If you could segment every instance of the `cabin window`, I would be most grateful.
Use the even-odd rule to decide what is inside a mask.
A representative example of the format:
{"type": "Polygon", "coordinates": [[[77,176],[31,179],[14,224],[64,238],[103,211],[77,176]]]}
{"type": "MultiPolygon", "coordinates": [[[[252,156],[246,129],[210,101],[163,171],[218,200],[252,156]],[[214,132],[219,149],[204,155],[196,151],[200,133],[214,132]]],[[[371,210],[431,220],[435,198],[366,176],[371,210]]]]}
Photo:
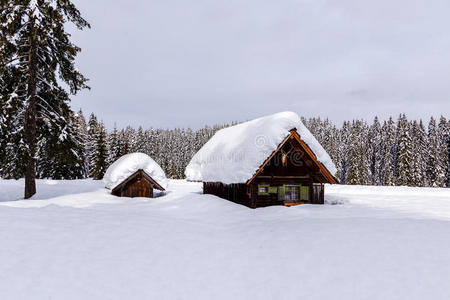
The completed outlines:
{"type": "Polygon", "coordinates": [[[269,187],[269,193],[272,194],[276,194],[278,192],[278,188],[276,187],[271,187],[273,186],[269,187]]]}
{"type": "Polygon", "coordinates": [[[300,199],[305,201],[309,201],[309,187],[307,186],[301,186],[300,191],[300,199]]]}
{"type": "Polygon", "coordinates": [[[285,201],[290,202],[296,202],[300,200],[300,186],[298,185],[286,185],[285,188],[285,201]]]}
{"type": "Polygon", "coordinates": [[[269,190],[270,186],[269,185],[261,184],[259,185],[258,186],[258,195],[267,195],[269,194],[269,190]]]}

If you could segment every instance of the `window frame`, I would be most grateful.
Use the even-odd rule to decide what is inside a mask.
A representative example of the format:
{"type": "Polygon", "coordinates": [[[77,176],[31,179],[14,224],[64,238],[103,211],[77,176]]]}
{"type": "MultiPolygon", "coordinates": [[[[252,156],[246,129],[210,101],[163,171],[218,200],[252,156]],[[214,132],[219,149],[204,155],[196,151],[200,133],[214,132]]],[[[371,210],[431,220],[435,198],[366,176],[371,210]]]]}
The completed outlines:
{"type": "Polygon", "coordinates": [[[270,195],[269,191],[270,187],[270,185],[268,184],[258,184],[258,195],[270,195]],[[267,192],[261,192],[260,189],[262,188],[266,188],[267,192]]]}
{"type": "Polygon", "coordinates": [[[302,185],[300,184],[285,184],[284,186],[283,184],[284,196],[284,200],[282,201],[289,203],[297,203],[302,201],[301,198],[301,189],[302,185]],[[287,195],[286,191],[286,187],[289,187],[298,188],[298,199],[286,199],[287,195]]]}

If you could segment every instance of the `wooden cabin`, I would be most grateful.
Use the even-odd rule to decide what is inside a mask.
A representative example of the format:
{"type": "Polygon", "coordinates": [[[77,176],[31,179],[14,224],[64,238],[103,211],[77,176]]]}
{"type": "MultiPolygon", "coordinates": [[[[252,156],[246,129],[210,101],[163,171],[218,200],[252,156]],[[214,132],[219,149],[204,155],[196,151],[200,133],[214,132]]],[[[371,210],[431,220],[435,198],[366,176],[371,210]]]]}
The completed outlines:
{"type": "Polygon", "coordinates": [[[324,204],[324,184],[329,183],[333,184],[338,183],[337,179],[318,161],[315,155],[308,146],[303,142],[295,129],[292,129],[291,132],[279,146],[267,159],[249,180],[245,183],[231,184],[225,184],[218,182],[203,182],[203,192],[206,194],[212,194],[231,201],[253,208],[275,205],[282,205],[289,206],[307,203],[316,204],[324,204]]]}
{"type": "Polygon", "coordinates": [[[224,129],[213,137],[194,157],[188,166],[186,174],[189,179],[203,181],[203,194],[211,194],[253,208],[275,205],[289,206],[308,203],[313,204],[324,204],[324,183],[334,184],[339,182],[329,170],[336,171],[335,167],[329,156],[303,124],[297,114],[289,112],[285,112],[262,118],[224,129]],[[300,127],[301,131],[307,142],[303,139],[295,126],[300,127]],[[280,136],[278,132],[286,132],[286,136],[280,136]],[[252,155],[249,151],[258,152],[258,155],[252,155]],[[256,166],[251,170],[244,170],[249,167],[256,166]],[[274,138],[277,142],[271,142],[273,133],[274,138]],[[320,156],[321,162],[316,155],[320,156]]]}
{"type": "Polygon", "coordinates": [[[156,189],[161,191],[165,191],[165,189],[142,169],[139,169],[123,181],[112,190],[112,194],[116,196],[125,197],[143,197],[152,198],[154,194],[152,189],[156,189]]]}

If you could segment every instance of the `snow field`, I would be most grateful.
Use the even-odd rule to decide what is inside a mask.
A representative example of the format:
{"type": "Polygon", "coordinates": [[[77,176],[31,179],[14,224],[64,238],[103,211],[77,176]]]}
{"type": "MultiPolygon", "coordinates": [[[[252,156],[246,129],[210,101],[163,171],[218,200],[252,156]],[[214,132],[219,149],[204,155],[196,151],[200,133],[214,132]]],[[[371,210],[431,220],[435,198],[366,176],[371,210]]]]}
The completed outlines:
{"type": "Polygon", "coordinates": [[[201,195],[201,184],[170,180],[167,194],[156,199],[111,197],[100,181],[83,180],[73,181],[38,181],[38,195],[32,200],[11,201],[21,198],[23,181],[0,180],[0,262],[0,299],[275,299],[449,299],[450,257],[450,195],[448,190],[398,187],[326,186],[326,201],[342,205],[305,205],[293,207],[270,207],[253,210],[209,195],[201,195]]]}

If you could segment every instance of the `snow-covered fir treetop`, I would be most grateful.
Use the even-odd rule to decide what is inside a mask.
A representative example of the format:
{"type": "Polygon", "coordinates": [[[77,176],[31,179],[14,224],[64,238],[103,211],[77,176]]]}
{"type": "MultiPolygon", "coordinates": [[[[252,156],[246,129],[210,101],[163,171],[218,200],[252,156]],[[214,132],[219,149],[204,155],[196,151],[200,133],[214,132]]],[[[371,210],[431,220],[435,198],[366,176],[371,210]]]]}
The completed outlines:
{"type": "Polygon", "coordinates": [[[223,129],[218,131],[194,156],[187,167],[185,173],[188,180],[217,182],[222,182],[227,184],[236,183],[243,183],[250,179],[253,175],[270,155],[290,133],[290,130],[295,128],[303,141],[309,146],[316,156],[319,161],[326,167],[331,174],[335,175],[337,170],[330,157],[316,139],[304,125],[298,115],[293,112],[283,112],[260,118],[223,129]]]}
{"type": "Polygon", "coordinates": [[[154,160],[147,155],[143,153],[131,153],[125,155],[121,157],[110,166],[107,170],[104,176],[103,181],[106,187],[107,188],[112,190],[130,176],[137,171],[141,169],[145,172],[166,190],[168,181],[163,170],[161,168],[154,160]]]}

